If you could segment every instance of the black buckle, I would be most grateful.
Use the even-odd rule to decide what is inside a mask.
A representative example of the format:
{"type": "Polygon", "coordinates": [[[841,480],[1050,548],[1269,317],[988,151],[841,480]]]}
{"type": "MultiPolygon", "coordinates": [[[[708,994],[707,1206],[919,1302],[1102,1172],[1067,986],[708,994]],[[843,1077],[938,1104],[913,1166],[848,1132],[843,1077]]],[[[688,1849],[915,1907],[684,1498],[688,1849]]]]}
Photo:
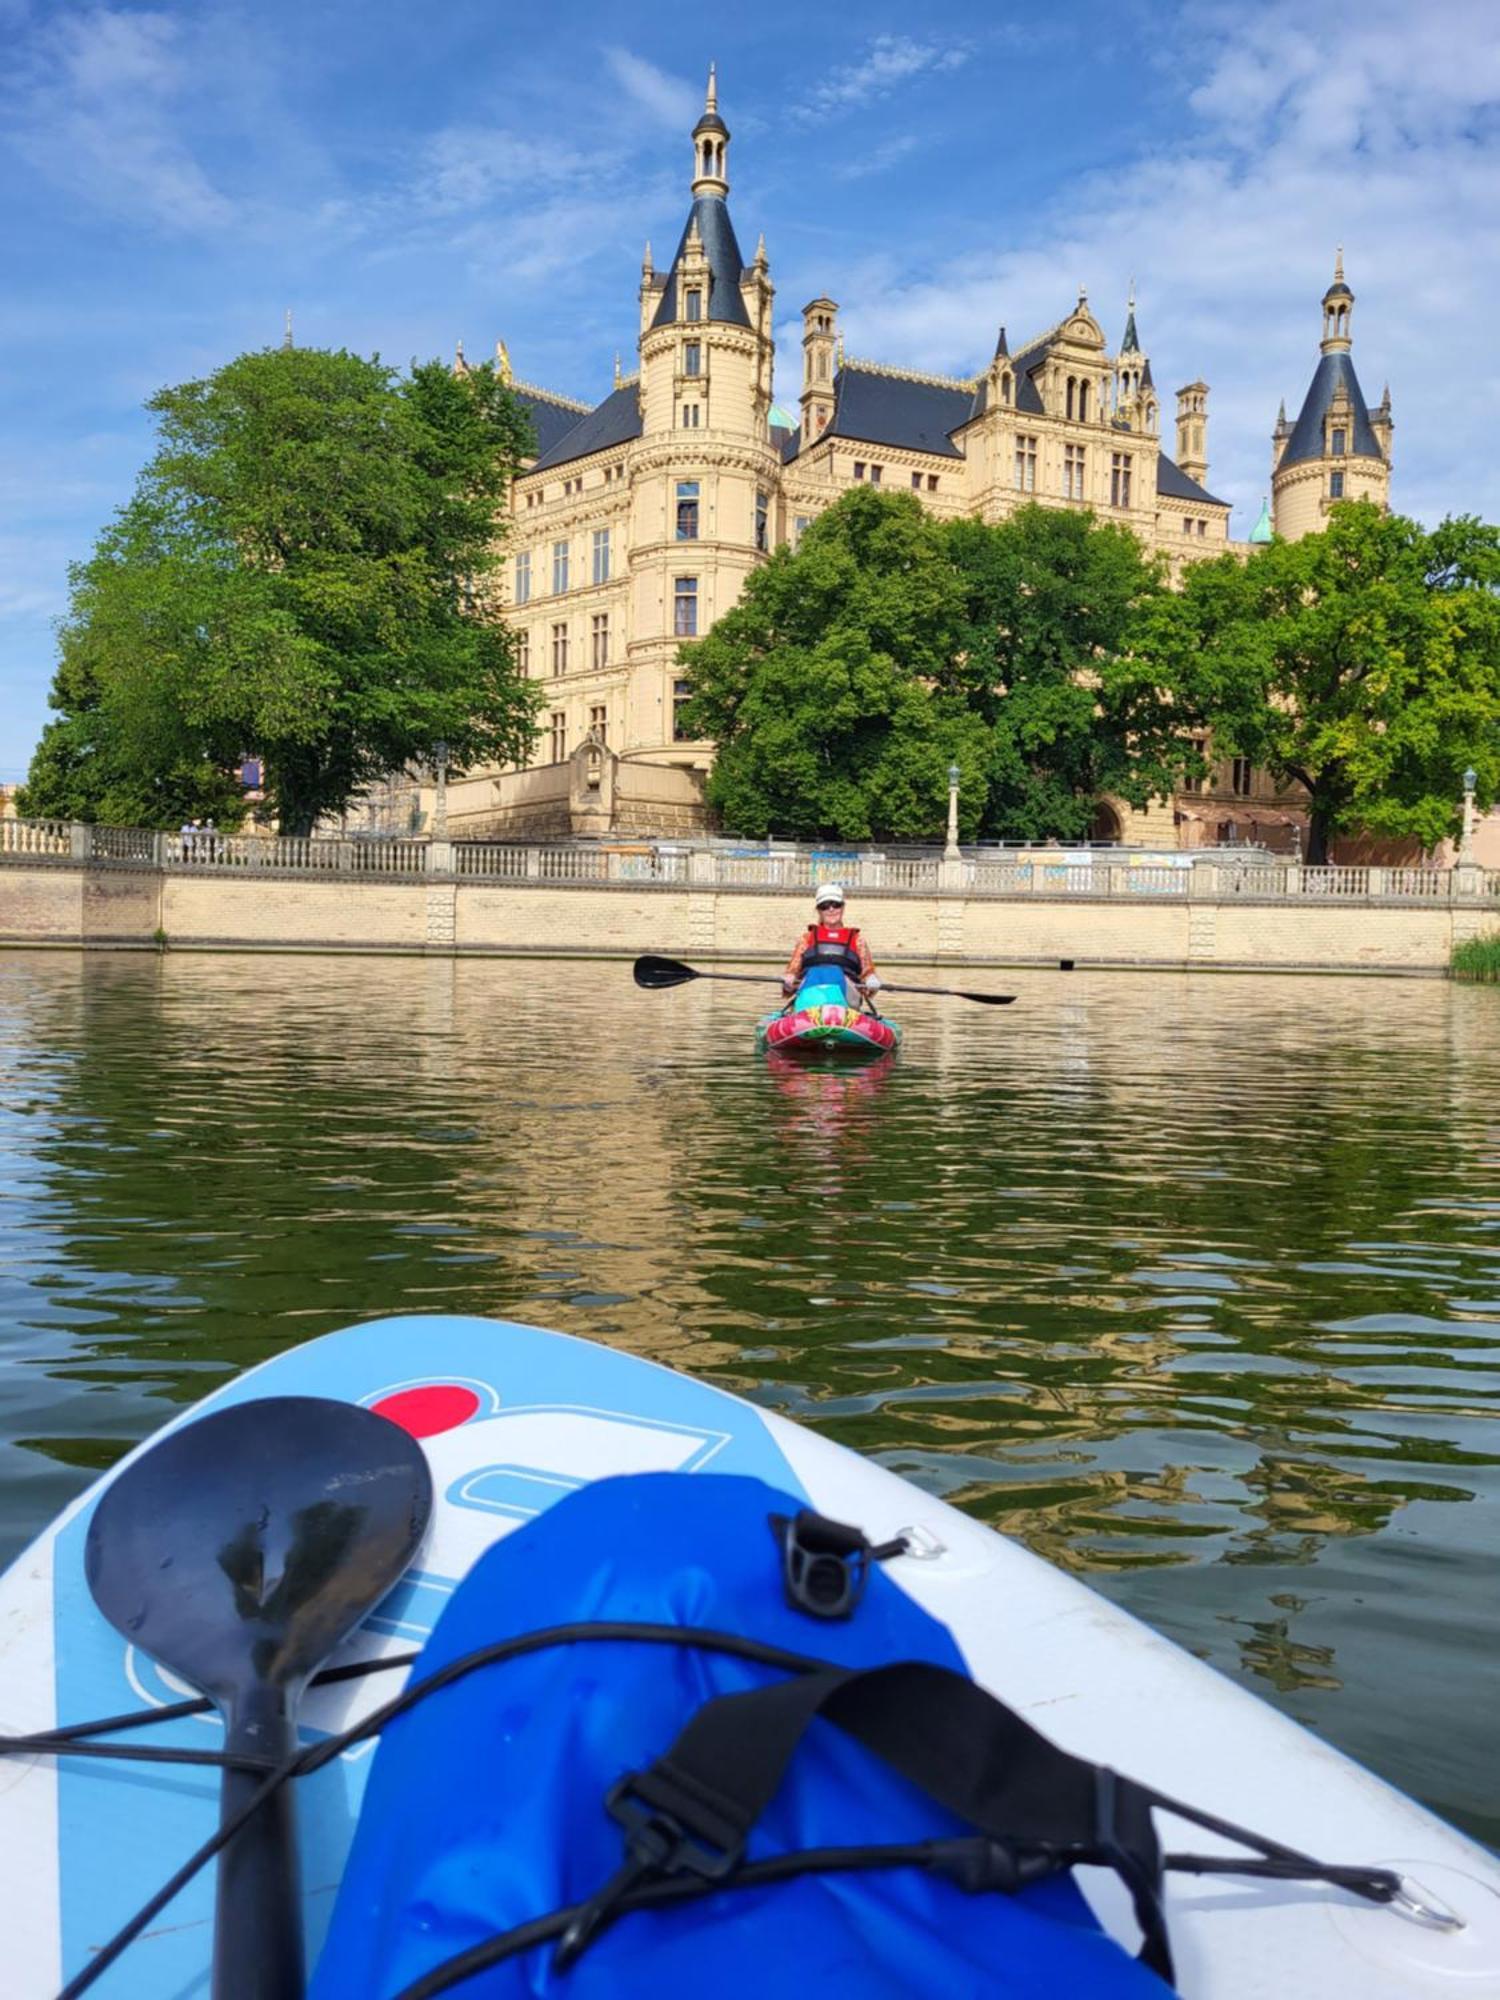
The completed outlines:
{"type": "Polygon", "coordinates": [[[626,1773],[606,1795],[605,1808],[625,1832],[626,1858],[623,1865],[576,1914],[559,1941],[553,1959],[555,1971],[566,1971],[619,1913],[621,1903],[630,1891],[645,1881],[688,1872],[710,1882],[725,1879],[741,1861],[746,1841],[725,1829],[726,1839],[716,1840],[699,1828],[690,1830],[672,1813],[642,1797],[637,1788],[641,1773],[626,1773]]]}
{"type": "Polygon", "coordinates": [[[783,1581],[788,1602],[795,1608],[825,1621],[849,1618],[863,1596],[868,1580],[870,1562],[904,1552],[906,1543],[901,1539],[874,1548],[860,1529],[830,1520],[806,1508],[793,1517],[771,1514],[769,1522],[782,1550],[783,1581]]]}
{"type": "Polygon", "coordinates": [[[627,1852],[656,1874],[691,1872],[711,1881],[724,1878],[737,1866],[743,1855],[746,1840],[722,1821],[717,1836],[701,1824],[689,1830],[677,1816],[642,1795],[637,1785],[641,1774],[628,1773],[615,1783],[606,1797],[606,1810],[624,1829],[627,1852]]]}

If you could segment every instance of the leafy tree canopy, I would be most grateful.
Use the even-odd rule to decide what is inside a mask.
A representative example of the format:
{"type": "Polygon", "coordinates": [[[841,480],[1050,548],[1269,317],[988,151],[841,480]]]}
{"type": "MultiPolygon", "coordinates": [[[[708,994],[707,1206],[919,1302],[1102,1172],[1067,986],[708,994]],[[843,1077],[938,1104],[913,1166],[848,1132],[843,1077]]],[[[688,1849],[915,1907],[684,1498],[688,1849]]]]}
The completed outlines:
{"type": "Polygon", "coordinates": [[[813,523],[796,552],[784,548],[749,579],[739,604],[681,656],[694,688],[686,726],[719,743],[708,795],[730,826],[744,833],[930,839],[945,827],[948,765],[960,767],[961,831],[1030,837],[1083,835],[1102,792],[1141,802],[1170,786],[1193,754],[1185,747],[1183,710],[1129,658],[1129,634],[1162,587],[1132,534],[1082,516],[1030,507],[1000,525],[937,522],[911,497],[855,488],[813,523]]]}
{"type": "Polygon", "coordinates": [[[739,602],[698,645],[682,650],[694,691],[684,724],[719,745],[707,793],[730,827],[748,834],[780,833],[800,838],[929,838],[946,815],[947,767],[955,760],[976,782],[964,802],[972,825],[984,760],[983,726],[957,695],[957,658],[964,628],[959,577],[944,552],[943,529],[911,498],[855,489],[811,525],[796,552],[782,547],[748,581],[739,602]]]}
{"type": "Polygon", "coordinates": [[[1194,761],[1186,731],[1195,718],[1178,678],[1148,671],[1135,656],[1135,638],[1165,592],[1158,568],[1127,527],[1097,523],[1091,515],[1029,505],[996,526],[960,519],[947,529],[948,554],[962,579],[965,621],[959,681],[966,702],[988,725],[988,754],[983,831],[1000,837],[1086,837],[1097,799],[1112,794],[1142,808],[1154,796],[1168,796],[1194,761]]]}
{"type": "Polygon", "coordinates": [[[1325,861],[1332,832],[1360,827],[1433,845],[1459,830],[1462,771],[1475,768],[1482,808],[1500,789],[1500,531],[1471,519],[1449,520],[1433,531],[1364,501],[1334,507],[1325,532],[1259,549],[1244,564],[1231,556],[1189,568],[1181,595],[1162,608],[1142,665],[1195,680],[1221,751],[1251,758],[1281,779],[1298,779],[1311,794],[1309,860],[1325,861]]]}
{"type": "Polygon", "coordinates": [[[52,701],[61,716],[43,735],[22,804],[27,811],[164,824],[233,796],[228,775],[242,753],[259,753],[283,831],[304,833],[378,776],[447,745],[451,766],[524,758],[533,739],[536,695],[516,669],[512,634],[484,611],[485,581],[497,566],[502,500],[519,458],[531,448],[525,415],[488,367],[458,378],[436,361],[406,375],[344,352],[281,348],[242,356],[207,379],[160,392],[149,405],[159,418],[160,446],[89,560],[75,566],[52,701]]]}

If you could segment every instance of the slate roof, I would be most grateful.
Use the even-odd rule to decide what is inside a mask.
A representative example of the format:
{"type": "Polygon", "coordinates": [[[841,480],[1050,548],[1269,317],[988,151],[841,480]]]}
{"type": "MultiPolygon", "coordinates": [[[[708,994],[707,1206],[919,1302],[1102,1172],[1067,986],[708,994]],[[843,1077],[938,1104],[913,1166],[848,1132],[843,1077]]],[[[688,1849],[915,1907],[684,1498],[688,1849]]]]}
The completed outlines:
{"type": "Polygon", "coordinates": [[[580,413],[577,409],[541,394],[518,388],[512,391],[516,401],[525,409],[531,421],[539,457],[545,455],[571,429],[580,422],[580,413]]]}
{"type": "Polygon", "coordinates": [[[540,472],[607,449],[640,436],[642,427],[636,385],[632,383],[615,390],[598,407],[581,417],[570,411],[571,426],[539,456],[532,470],[540,472]]]}
{"type": "Polygon", "coordinates": [[[1226,502],[1219,500],[1184,472],[1164,453],[1159,452],[1157,459],[1157,490],[1160,495],[1218,506],[1228,506],[1226,502]]]}
{"type": "Polygon", "coordinates": [[[964,456],[949,434],[970,420],[973,410],[973,391],[876,373],[846,363],[834,377],[835,411],[824,435],[913,449],[954,458],[964,456]]]}
{"type": "Polygon", "coordinates": [[[796,427],[789,427],[773,423],[770,427],[770,438],[772,446],[784,463],[796,455],[801,431],[796,427]]]}
{"type": "Polygon", "coordinates": [[[1350,356],[1346,351],[1322,355],[1279,465],[1283,467],[1292,463],[1324,457],[1324,421],[1340,385],[1346,389],[1351,407],[1352,437],[1346,441],[1350,456],[1383,458],[1371,426],[1368,412],[1350,356]]]}
{"type": "Polygon", "coordinates": [[[704,194],[695,199],[672,262],[668,280],[652,323],[653,327],[673,322],[677,318],[676,273],[683,256],[692,222],[696,219],[710,274],[706,318],[750,327],[750,321],[738,286],[745,267],[724,197],[704,194]]]}

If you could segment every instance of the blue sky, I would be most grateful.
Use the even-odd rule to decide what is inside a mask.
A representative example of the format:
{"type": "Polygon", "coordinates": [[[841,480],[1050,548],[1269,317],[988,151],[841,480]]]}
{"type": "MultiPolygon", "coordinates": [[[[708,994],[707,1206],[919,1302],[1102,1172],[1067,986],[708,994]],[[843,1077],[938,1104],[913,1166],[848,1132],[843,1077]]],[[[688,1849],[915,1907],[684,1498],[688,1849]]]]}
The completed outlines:
{"type": "Polygon", "coordinates": [[[0,781],[21,776],[42,723],[69,561],[85,556],[150,450],[145,397],[279,338],[290,306],[298,341],[379,353],[393,362],[507,343],[518,375],[583,398],[606,393],[617,349],[631,366],[642,242],[668,257],[686,211],[690,128],[712,57],[730,130],[731,209],[747,255],[764,229],[778,298],[780,398],[796,400],[798,308],[819,291],[838,299],[850,353],[935,371],[969,372],[989,355],[1001,319],[1016,341],[1056,320],[1083,286],[1113,340],[1134,275],[1141,333],[1170,414],[1174,388],[1200,373],[1210,384],[1210,487],[1234,503],[1233,534],[1246,535],[1267,485],[1270,429],[1283,396],[1294,414],[1317,357],[1318,303],[1340,241],[1356,297],[1354,357],[1372,402],[1389,379],[1395,407],[1395,505],[1430,520],[1461,510],[1500,520],[1500,42],[1492,0],[1252,0],[1238,6],[1152,4],[807,8],[768,0],[744,14],[671,4],[633,10],[569,0],[524,9],[457,0],[418,10],[391,0],[84,7],[43,0],[0,0],[6,67],[0,82],[0,344],[0,781]]]}

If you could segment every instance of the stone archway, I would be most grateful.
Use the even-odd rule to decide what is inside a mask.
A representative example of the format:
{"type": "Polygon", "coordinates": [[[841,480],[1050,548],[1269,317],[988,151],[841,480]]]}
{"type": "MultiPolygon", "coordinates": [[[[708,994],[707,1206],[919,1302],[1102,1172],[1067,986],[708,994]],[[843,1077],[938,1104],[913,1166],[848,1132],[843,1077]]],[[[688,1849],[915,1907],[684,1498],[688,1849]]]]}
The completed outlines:
{"type": "Polygon", "coordinates": [[[1120,816],[1115,807],[1105,800],[1099,800],[1095,807],[1088,837],[1093,842],[1120,842],[1122,834],[1122,824],[1120,816]]]}

